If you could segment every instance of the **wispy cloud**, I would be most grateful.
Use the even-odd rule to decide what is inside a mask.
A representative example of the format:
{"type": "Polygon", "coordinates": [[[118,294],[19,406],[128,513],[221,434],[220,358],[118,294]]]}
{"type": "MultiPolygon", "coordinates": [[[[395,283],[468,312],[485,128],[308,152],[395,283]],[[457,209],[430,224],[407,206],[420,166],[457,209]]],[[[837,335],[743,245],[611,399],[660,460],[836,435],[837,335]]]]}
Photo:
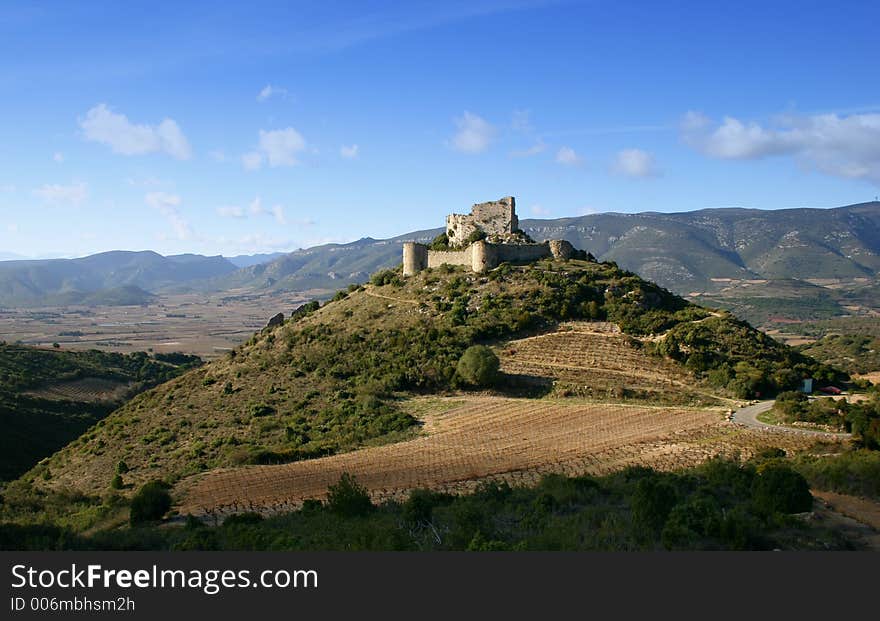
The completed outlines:
{"type": "Polygon", "coordinates": [[[630,125],[578,128],[564,128],[540,133],[543,137],[577,136],[594,136],[633,133],[643,133],[673,131],[677,130],[675,124],[644,124],[642,125],[630,125]]]}
{"type": "Polygon", "coordinates": [[[239,206],[221,206],[216,209],[217,214],[223,217],[242,218],[246,216],[245,210],[239,206]]]}
{"type": "Polygon", "coordinates": [[[290,95],[287,89],[268,84],[262,89],[261,89],[256,98],[258,102],[264,102],[273,97],[279,97],[286,98],[290,95]]]}
{"type": "Polygon", "coordinates": [[[866,180],[880,186],[880,114],[853,114],[845,116],[834,113],[808,116],[789,114],[778,117],[772,127],[754,122],[746,122],[733,117],[724,117],[719,124],[697,112],[688,112],[681,121],[681,135],[684,142],[703,154],[713,158],[751,160],[777,156],[791,156],[804,166],[838,177],[866,180]]]}
{"type": "Polygon", "coordinates": [[[84,182],[77,182],[69,185],[53,184],[47,184],[33,190],[33,194],[47,202],[57,204],[67,204],[77,206],[83,203],[86,199],[88,195],[88,185],[84,182]]]}
{"type": "Polygon", "coordinates": [[[153,192],[145,195],[145,203],[152,208],[160,212],[168,221],[177,239],[182,240],[190,240],[193,236],[193,232],[189,224],[185,219],[180,212],[179,207],[181,203],[181,198],[177,195],[170,194],[163,192],[153,192]]]}
{"type": "Polygon", "coordinates": [[[221,206],[216,209],[216,213],[222,217],[239,218],[245,218],[251,216],[272,216],[279,225],[287,225],[287,219],[285,215],[284,207],[280,204],[276,204],[269,207],[264,206],[261,199],[258,195],[246,208],[238,206],[221,206]]]}
{"type": "Polygon", "coordinates": [[[177,159],[184,160],[191,158],[191,148],[187,139],[174,119],[166,118],[157,125],[137,124],[131,123],[125,115],[114,112],[106,104],[102,103],[88,110],[85,119],[80,119],[79,124],[86,140],[108,145],[113,152],[125,155],[136,155],[163,152],[177,159]]]}
{"type": "Polygon", "coordinates": [[[616,155],[612,165],[612,169],[615,173],[630,177],[645,178],[658,176],[660,173],[653,155],[643,150],[635,148],[620,150],[616,155]]]}
{"type": "Polygon", "coordinates": [[[517,132],[529,134],[533,132],[534,128],[531,122],[531,114],[529,110],[515,110],[511,116],[511,129],[517,132]]]}
{"type": "Polygon", "coordinates": [[[509,155],[516,158],[523,157],[529,157],[541,154],[546,150],[546,144],[539,139],[535,144],[530,147],[523,149],[517,149],[510,151],[509,155]]]}
{"type": "Polygon", "coordinates": [[[354,159],[358,157],[359,153],[359,146],[356,144],[348,146],[344,145],[340,147],[340,156],[346,159],[354,159]]]}
{"type": "Polygon", "coordinates": [[[567,146],[563,146],[556,152],[555,161],[560,164],[567,166],[577,166],[583,163],[582,159],[573,148],[567,146]]]}
{"type": "Polygon", "coordinates": [[[261,168],[265,159],[271,167],[292,166],[299,164],[298,155],[306,149],[307,143],[301,134],[295,128],[289,127],[284,129],[267,131],[260,129],[259,134],[259,144],[257,149],[244,154],[242,158],[242,164],[246,170],[255,170],[261,168]]]}
{"type": "Polygon", "coordinates": [[[479,153],[487,150],[497,133],[495,128],[486,120],[475,114],[465,111],[461,117],[457,117],[453,120],[457,130],[451,141],[452,147],[456,150],[466,153],[479,153]]]}
{"type": "Polygon", "coordinates": [[[546,217],[550,215],[550,210],[539,204],[534,204],[536,205],[531,206],[530,210],[532,214],[538,217],[546,217]]]}

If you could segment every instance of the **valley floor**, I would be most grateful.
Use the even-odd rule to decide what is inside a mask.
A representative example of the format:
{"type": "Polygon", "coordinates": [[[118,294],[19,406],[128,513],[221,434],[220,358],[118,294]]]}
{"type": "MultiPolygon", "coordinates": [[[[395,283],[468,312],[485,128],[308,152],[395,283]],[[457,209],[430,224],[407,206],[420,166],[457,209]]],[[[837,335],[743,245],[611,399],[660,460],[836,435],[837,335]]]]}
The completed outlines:
{"type": "Polygon", "coordinates": [[[182,480],[175,490],[180,515],[220,516],[249,510],[269,514],[295,509],[307,498],[324,498],[329,485],[336,483],[344,472],[351,474],[368,489],[374,501],[404,497],[410,489],[424,488],[455,492],[471,491],[480,481],[503,480],[513,484],[533,484],[545,473],[580,474],[603,474],[636,464],[662,470],[673,470],[697,464],[717,455],[748,457],[760,448],[772,446],[788,449],[804,448],[816,440],[802,435],[773,433],[745,428],[726,421],[721,409],[593,403],[589,401],[487,397],[435,398],[414,399],[409,405],[423,421],[422,435],[408,441],[366,448],[348,453],[282,465],[253,466],[216,470],[182,480]]]}

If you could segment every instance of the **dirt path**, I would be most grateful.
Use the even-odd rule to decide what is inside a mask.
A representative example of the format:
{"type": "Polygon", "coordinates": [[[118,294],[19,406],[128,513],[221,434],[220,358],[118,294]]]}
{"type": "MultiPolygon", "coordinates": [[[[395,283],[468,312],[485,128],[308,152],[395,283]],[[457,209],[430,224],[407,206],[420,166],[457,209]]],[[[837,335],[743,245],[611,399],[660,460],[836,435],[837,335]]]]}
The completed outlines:
{"type": "Polygon", "coordinates": [[[821,519],[826,520],[830,526],[845,533],[849,537],[861,543],[870,551],[880,551],[880,503],[864,498],[815,489],[810,491],[816,500],[817,513],[821,519]]]}
{"type": "Polygon", "coordinates": [[[400,298],[379,294],[376,293],[369,288],[366,288],[364,292],[369,296],[376,298],[389,300],[396,302],[417,305],[420,303],[418,300],[413,300],[400,298]]]}
{"type": "Polygon", "coordinates": [[[829,491],[811,490],[813,496],[825,502],[838,512],[857,520],[871,527],[880,532],[880,503],[875,501],[850,495],[841,494],[829,491]]]}

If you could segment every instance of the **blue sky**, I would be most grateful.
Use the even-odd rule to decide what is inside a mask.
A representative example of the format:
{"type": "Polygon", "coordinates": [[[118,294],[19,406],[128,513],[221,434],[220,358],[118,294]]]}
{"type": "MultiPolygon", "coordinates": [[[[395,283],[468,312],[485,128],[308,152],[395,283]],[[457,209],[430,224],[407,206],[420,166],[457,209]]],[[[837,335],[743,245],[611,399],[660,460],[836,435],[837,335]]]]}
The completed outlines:
{"type": "Polygon", "coordinates": [[[113,249],[222,254],[285,251],[331,241],[390,236],[441,225],[446,213],[467,211],[472,203],[515,194],[520,217],[562,217],[594,212],[678,211],[725,206],[766,208],[829,207],[870,200],[880,193],[880,90],[876,34],[880,5],[868,2],[580,2],[496,1],[486,2],[248,2],[232,8],[206,2],[3,2],[0,14],[0,256],[76,256],[113,249]]]}

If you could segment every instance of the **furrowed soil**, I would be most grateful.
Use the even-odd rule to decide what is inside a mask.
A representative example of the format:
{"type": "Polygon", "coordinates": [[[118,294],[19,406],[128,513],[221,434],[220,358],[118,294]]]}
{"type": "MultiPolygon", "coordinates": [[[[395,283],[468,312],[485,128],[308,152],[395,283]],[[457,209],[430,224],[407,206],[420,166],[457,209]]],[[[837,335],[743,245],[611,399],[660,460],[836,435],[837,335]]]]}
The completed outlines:
{"type": "Polygon", "coordinates": [[[413,400],[410,407],[419,411],[424,433],[411,441],[362,449],[344,454],[281,465],[243,467],[210,471],[181,481],[175,491],[181,514],[217,516],[245,511],[271,513],[295,509],[307,498],[325,498],[328,485],[336,483],[344,471],[354,475],[369,491],[374,501],[403,498],[413,488],[429,488],[450,492],[465,492],[486,480],[504,480],[514,484],[531,484],[548,472],[572,475],[605,473],[633,465],[642,465],[668,471],[694,465],[717,455],[750,455],[753,451],[770,445],[790,449],[807,447],[809,440],[798,436],[780,437],[742,428],[725,421],[719,409],[637,406],[549,400],[529,400],[494,397],[468,397],[459,399],[430,398],[413,400]]]}

